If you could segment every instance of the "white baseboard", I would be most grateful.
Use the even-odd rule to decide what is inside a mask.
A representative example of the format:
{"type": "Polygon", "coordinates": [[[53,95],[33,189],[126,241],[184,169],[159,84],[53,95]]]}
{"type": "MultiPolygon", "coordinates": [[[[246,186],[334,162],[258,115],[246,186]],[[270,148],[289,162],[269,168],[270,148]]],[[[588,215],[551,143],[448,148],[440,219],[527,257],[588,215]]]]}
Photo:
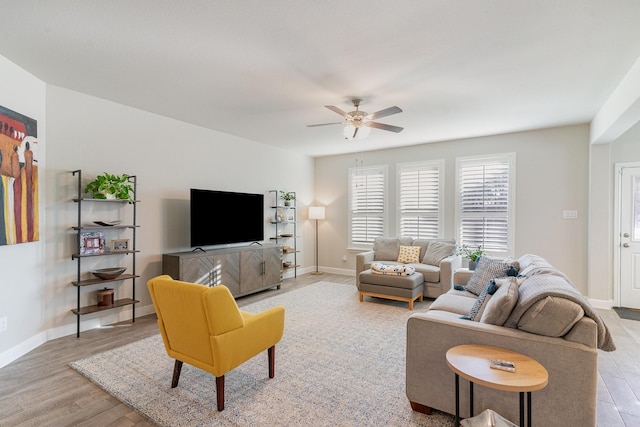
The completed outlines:
{"type": "MultiPolygon", "coordinates": [[[[76,334],[77,330],[76,322],[47,330],[35,335],[19,344],[0,354],[0,368],[4,367],[48,341],[59,338],[76,334]]],[[[102,317],[89,319],[82,321],[81,319],[80,328],[81,332],[97,328],[108,327],[112,324],[131,320],[133,312],[131,308],[121,310],[117,313],[107,315],[102,317]]],[[[153,305],[149,305],[142,307],[136,307],[136,318],[155,313],[153,305]]]]}
{"type": "Polygon", "coordinates": [[[7,365],[11,363],[46,342],[46,332],[41,332],[19,344],[0,354],[0,369],[7,365]]]}
{"type": "MultiPolygon", "coordinates": [[[[330,268],[318,266],[318,271],[326,273],[337,274],[351,276],[355,276],[355,270],[351,269],[346,269],[330,268]]],[[[315,265],[310,267],[300,268],[298,270],[298,275],[306,274],[315,272],[316,270],[315,265]]]]}
{"type": "Polygon", "coordinates": [[[590,304],[595,308],[598,309],[605,309],[610,310],[613,308],[614,304],[612,300],[603,300],[589,299],[590,304]]]}

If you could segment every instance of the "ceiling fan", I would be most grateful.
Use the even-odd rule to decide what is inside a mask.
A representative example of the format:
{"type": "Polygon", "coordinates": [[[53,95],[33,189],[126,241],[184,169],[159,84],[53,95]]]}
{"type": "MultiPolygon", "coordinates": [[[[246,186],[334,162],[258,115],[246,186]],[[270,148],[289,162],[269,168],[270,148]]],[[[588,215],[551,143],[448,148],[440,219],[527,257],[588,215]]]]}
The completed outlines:
{"type": "Polygon", "coordinates": [[[341,122],[336,122],[319,124],[307,125],[307,127],[313,127],[340,124],[346,125],[344,131],[344,135],[346,139],[364,139],[370,132],[371,128],[375,128],[398,133],[402,131],[401,127],[375,122],[373,120],[402,112],[403,110],[396,106],[390,107],[371,114],[359,110],[359,106],[362,101],[359,97],[352,100],[355,110],[348,113],[335,106],[328,105],[324,106],[342,116],[345,120],[341,122]]]}

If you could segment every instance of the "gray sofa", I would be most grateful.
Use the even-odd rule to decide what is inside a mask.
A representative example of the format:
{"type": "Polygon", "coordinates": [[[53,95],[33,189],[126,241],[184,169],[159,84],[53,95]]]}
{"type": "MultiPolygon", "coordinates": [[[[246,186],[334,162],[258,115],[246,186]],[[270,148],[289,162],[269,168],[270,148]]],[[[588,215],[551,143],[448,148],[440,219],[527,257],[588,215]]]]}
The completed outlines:
{"type": "MultiPolygon", "coordinates": [[[[461,257],[455,254],[456,240],[438,239],[414,239],[410,237],[382,237],[375,239],[372,251],[363,252],[356,255],[356,285],[361,289],[360,275],[369,271],[373,262],[389,265],[405,264],[414,267],[416,272],[423,275],[423,296],[435,298],[451,289],[453,272],[461,266],[461,257]],[[401,246],[409,246],[420,247],[418,262],[406,263],[398,262],[399,255],[401,246]]],[[[376,292],[383,294],[393,294],[395,290],[389,289],[385,281],[390,277],[392,282],[394,276],[388,276],[387,278],[379,277],[375,284],[369,287],[378,288],[376,292]]]]}
{"type": "MultiPolygon", "coordinates": [[[[483,279],[487,269],[480,267],[485,259],[481,258],[476,272],[459,271],[454,274],[454,284],[459,285],[434,301],[427,312],[412,315],[407,322],[406,374],[406,394],[414,410],[429,413],[431,408],[455,414],[455,393],[454,374],[446,365],[445,353],[452,347],[464,344],[479,344],[500,347],[524,354],[538,361],[547,369],[549,376],[548,385],[543,389],[532,393],[533,424],[545,426],[596,426],[597,362],[598,350],[613,351],[615,347],[608,330],[598,314],[570,283],[567,277],[539,256],[527,255],[503,264],[511,264],[519,272],[519,277],[507,277],[494,280],[492,286],[486,286],[478,293],[478,279],[483,279]],[[490,288],[496,293],[489,295],[485,290],[490,288]]],[[[519,394],[499,391],[476,385],[474,389],[474,409],[475,415],[490,408],[516,424],[519,420],[519,394]]],[[[460,413],[465,418],[469,415],[468,381],[460,379],[461,400],[460,413]]],[[[509,269],[505,267],[505,274],[513,274],[509,269]]],[[[493,261],[494,267],[501,261],[493,261]]]]}

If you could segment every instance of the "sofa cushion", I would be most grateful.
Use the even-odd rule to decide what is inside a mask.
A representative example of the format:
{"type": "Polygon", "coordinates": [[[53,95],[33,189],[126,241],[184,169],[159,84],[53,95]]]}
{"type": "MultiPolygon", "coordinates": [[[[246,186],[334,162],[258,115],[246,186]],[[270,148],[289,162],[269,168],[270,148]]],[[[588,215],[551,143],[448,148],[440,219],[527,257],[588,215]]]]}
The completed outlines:
{"type": "Polygon", "coordinates": [[[410,246],[400,245],[399,250],[398,259],[397,257],[397,262],[404,263],[417,263],[421,261],[419,257],[420,253],[420,246],[410,246]]]}
{"type": "Polygon", "coordinates": [[[420,292],[423,288],[423,278],[420,273],[416,273],[406,276],[376,274],[371,270],[366,270],[359,274],[360,283],[357,289],[367,291],[376,292],[375,289],[386,295],[391,295],[402,296],[403,292],[397,293],[390,292],[389,289],[412,290],[418,288],[420,292]],[[381,287],[387,288],[387,291],[383,292],[381,287]],[[375,285],[373,286],[366,286],[368,285],[375,285]]]}
{"type": "Polygon", "coordinates": [[[560,337],[566,334],[584,315],[584,309],[578,304],[565,298],[548,296],[533,304],[522,316],[518,322],[517,328],[535,334],[553,337],[560,337]]]}
{"type": "Polygon", "coordinates": [[[479,320],[480,322],[500,326],[504,324],[517,302],[519,296],[517,279],[514,277],[509,277],[505,278],[496,278],[495,283],[499,286],[497,290],[488,302],[479,320]]]}
{"type": "Polygon", "coordinates": [[[430,282],[435,283],[440,282],[440,268],[435,266],[421,263],[411,264],[417,270],[415,271],[423,274],[425,282],[430,282]]]}
{"type": "MultiPolygon", "coordinates": [[[[454,293],[450,291],[445,294],[441,295],[430,305],[429,310],[437,310],[451,312],[460,315],[467,315],[473,306],[477,298],[471,298],[460,293],[454,293]]],[[[475,295],[469,294],[467,294],[473,296],[475,295]]]]}
{"type": "Polygon", "coordinates": [[[373,248],[374,252],[374,261],[395,261],[398,257],[400,244],[398,238],[379,237],[374,240],[374,244],[373,248]]]}
{"type": "Polygon", "coordinates": [[[465,288],[466,290],[475,294],[479,295],[490,280],[497,277],[506,276],[509,268],[511,264],[502,260],[494,259],[484,256],[479,258],[476,268],[472,274],[465,288]]]}
{"type": "Polygon", "coordinates": [[[454,252],[456,245],[451,243],[444,242],[438,241],[434,241],[429,243],[427,247],[426,252],[422,260],[423,263],[431,265],[438,266],[443,259],[449,256],[454,252]]]}

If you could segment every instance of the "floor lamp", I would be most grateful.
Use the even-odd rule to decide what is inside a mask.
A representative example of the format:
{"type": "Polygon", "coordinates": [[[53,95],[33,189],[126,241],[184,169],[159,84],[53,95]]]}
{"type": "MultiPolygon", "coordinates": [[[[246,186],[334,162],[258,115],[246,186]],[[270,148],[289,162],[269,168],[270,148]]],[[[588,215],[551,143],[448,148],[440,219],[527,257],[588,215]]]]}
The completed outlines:
{"type": "Polygon", "coordinates": [[[309,207],[308,217],[316,222],[315,226],[316,230],[316,234],[315,241],[316,245],[315,254],[315,260],[316,270],[310,274],[314,275],[320,275],[324,273],[318,270],[318,220],[322,220],[325,219],[325,207],[309,207]]]}

